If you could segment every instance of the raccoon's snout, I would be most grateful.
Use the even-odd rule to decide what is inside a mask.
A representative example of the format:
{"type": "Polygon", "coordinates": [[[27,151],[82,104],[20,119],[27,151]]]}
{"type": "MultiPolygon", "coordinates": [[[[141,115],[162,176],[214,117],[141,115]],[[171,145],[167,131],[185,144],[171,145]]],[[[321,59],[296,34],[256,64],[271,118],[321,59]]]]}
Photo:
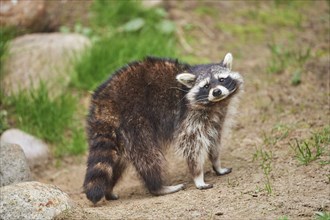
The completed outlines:
{"type": "Polygon", "coordinates": [[[215,97],[219,97],[222,93],[221,89],[217,88],[218,89],[214,89],[212,93],[213,96],[215,97]]]}

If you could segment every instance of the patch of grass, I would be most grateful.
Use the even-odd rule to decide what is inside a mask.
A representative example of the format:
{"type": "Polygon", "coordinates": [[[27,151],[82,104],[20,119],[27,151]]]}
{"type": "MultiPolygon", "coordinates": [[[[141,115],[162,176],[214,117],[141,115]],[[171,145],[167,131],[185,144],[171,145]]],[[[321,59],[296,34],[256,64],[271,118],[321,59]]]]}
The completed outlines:
{"type": "Polygon", "coordinates": [[[67,122],[71,119],[74,113],[76,105],[76,99],[68,93],[64,95],[51,99],[48,92],[47,88],[43,82],[39,88],[28,92],[22,91],[15,95],[8,97],[9,106],[12,106],[15,114],[17,118],[18,126],[22,129],[30,133],[32,133],[43,139],[54,143],[64,131],[67,126],[67,122]]]}
{"type": "MultiPolygon", "coordinates": [[[[306,140],[301,140],[295,139],[295,143],[290,143],[291,148],[294,150],[296,159],[303,165],[307,165],[311,162],[317,160],[325,152],[326,146],[329,146],[330,142],[330,127],[326,127],[321,131],[313,134],[311,138],[306,140]]],[[[323,165],[329,163],[329,161],[322,161],[323,165]]]]}
{"type": "Polygon", "coordinates": [[[264,188],[270,196],[272,194],[273,190],[270,177],[270,174],[272,170],[272,164],[273,154],[271,151],[267,151],[260,148],[259,150],[258,148],[253,156],[253,161],[259,161],[259,164],[263,172],[264,176],[264,188]]]}
{"type": "Polygon", "coordinates": [[[112,73],[117,69],[125,64],[132,61],[141,59],[148,55],[168,57],[175,57],[177,53],[176,48],[176,41],[174,33],[175,28],[174,23],[166,19],[166,12],[159,9],[144,9],[135,1],[110,1],[96,0],[92,8],[94,15],[92,21],[91,27],[98,36],[99,40],[95,42],[90,50],[85,53],[75,68],[75,73],[72,81],[72,85],[78,88],[86,90],[92,90],[103,81],[112,73]]]}
{"type": "Polygon", "coordinates": [[[123,33],[113,38],[105,38],[95,43],[91,49],[84,55],[76,66],[75,70],[76,72],[72,80],[73,85],[79,88],[87,90],[92,90],[104,80],[109,77],[110,74],[123,65],[129,62],[143,58],[148,55],[167,56],[175,56],[176,53],[174,49],[175,41],[172,39],[168,38],[164,35],[158,36],[156,41],[154,36],[149,33],[142,33],[135,35],[123,33]]]}
{"type": "Polygon", "coordinates": [[[2,63],[6,50],[7,44],[10,40],[16,36],[16,30],[12,28],[5,28],[1,27],[0,30],[0,60],[2,63]]]}
{"type": "Polygon", "coordinates": [[[293,74],[292,78],[291,79],[291,84],[295,86],[299,85],[301,82],[301,70],[296,70],[293,74]]]}
{"type": "Polygon", "coordinates": [[[6,110],[0,110],[0,134],[2,134],[9,126],[8,127],[8,122],[7,118],[8,114],[6,110]]]}
{"type": "Polygon", "coordinates": [[[289,66],[296,69],[300,71],[302,70],[303,66],[306,62],[311,56],[311,48],[308,47],[308,48],[304,50],[302,49],[297,49],[299,50],[285,48],[283,45],[273,44],[269,44],[268,47],[271,53],[271,58],[268,64],[267,71],[267,72],[272,73],[281,73],[289,67],[289,66]]]}
{"type": "Polygon", "coordinates": [[[271,147],[277,144],[277,142],[282,140],[288,137],[289,133],[291,129],[290,126],[287,125],[282,123],[277,123],[279,124],[275,124],[271,131],[269,135],[265,132],[263,132],[263,141],[266,146],[270,146],[271,147]]]}
{"type": "MultiPolygon", "coordinates": [[[[0,30],[0,87],[1,85],[1,80],[3,76],[3,69],[2,71],[3,66],[3,62],[5,61],[7,52],[8,42],[12,39],[17,35],[17,31],[15,29],[11,28],[7,28],[1,27],[0,30]]],[[[0,107],[1,105],[1,100],[0,101],[0,107]]],[[[2,97],[0,97],[1,98],[2,100],[2,97]]],[[[0,89],[1,91],[1,87],[0,89]]]]}
{"type": "Polygon", "coordinates": [[[330,220],[330,213],[328,212],[316,212],[315,215],[315,219],[318,220],[330,220]]]}
{"type": "Polygon", "coordinates": [[[84,131],[85,130],[81,128],[81,125],[77,125],[79,126],[77,127],[70,126],[70,130],[69,131],[66,135],[67,136],[65,140],[61,140],[61,141],[56,147],[54,151],[55,156],[57,157],[61,157],[67,155],[76,155],[83,154],[86,150],[87,146],[86,141],[86,137],[84,131]]]}
{"type": "Polygon", "coordinates": [[[197,15],[204,16],[210,16],[212,17],[218,15],[218,10],[216,8],[209,6],[201,5],[197,7],[194,10],[194,11],[197,15]]]}
{"type": "Polygon", "coordinates": [[[268,73],[272,74],[276,73],[277,74],[282,73],[286,71],[292,72],[291,84],[295,86],[299,85],[302,81],[302,74],[304,66],[307,60],[311,58],[311,50],[310,46],[305,49],[294,49],[286,48],[282,45],[273,44],[269,44],[268,46],[271,53],[271,58],[268,63],[267,70],[268,73]]]}
{"type": "MultiPolygon", "coordinates": [[[[273,189],[271,179],[273,157],[274,159],[272,150],[268,150],[268,149],[272,149],[278,142],[287,138],[288,137],[291,130],[292,129],[290,125],[285,124],[281,123],[276,123],[278,124],[275,124],[270,132],[263,132],[263,146],[257,148],[253,156],[253,161],[258,161],[261,169],[264,175],[264,184],[263,188],[270,196],[273,192],[273,189]]],[[[260,190],[259,186],[256,191],[257,192],[261,191],[260,190]]]]}
{"type": "Polygon", "coordinates": [[[279,217],[278,220],[288,220],[290,219],[286,216],[281,216],[283,217],[279,217]]]}
{"type": "Polygon", "coordinates": [[[263,25],[257,24],[233,24],[223,23],[219,23],[216,25],[216,29],[217,28],[225,33],[230,34],[231,36],[239,38],[240,41],[247,42],[253,40],[253,41],[260,40],[258,41],[263,40],[264,36],[265,28],[263,25]]]}
{"type": "Polygon", "coordinates": [[[301,12],[301,8],[306,5],[301,1],[275,1],[274,4],[275,7],[264,8],[261,10],[252,10],[244,11],[241,15],[254,21],[262,24],[266,26],[281,27],[287,27],[300,28],[302,27],[303,15],[301,12]]]}
{"type": "Polygon", "coordinates": [[[51,98],[45,84],[41,83],[37,89],[33,89],[29,91],[22,91],[5,99],[6,108],[14,114],[12,116],[15,121],[17,127],[46,141],[57,146],[61,145],[66,146],[60,155],[68,153],[71,154],[77,154],[82,153],[86,144],[82,142],[84,133],[77,129],[74,120],[74,115],[77,110],[77,99],[69,93],[64,93],[54,98],[51,98]],[[71,141],[73,143],[66,144],[71,141]]]}

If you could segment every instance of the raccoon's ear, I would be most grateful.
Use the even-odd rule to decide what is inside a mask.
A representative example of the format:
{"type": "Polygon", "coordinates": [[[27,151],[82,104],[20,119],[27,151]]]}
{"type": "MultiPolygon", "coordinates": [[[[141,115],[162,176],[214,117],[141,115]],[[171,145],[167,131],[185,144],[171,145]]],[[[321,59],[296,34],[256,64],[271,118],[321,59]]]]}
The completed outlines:
{"type": "Polygon", "coordinates": [[[233,57],[231,53],[227,53],[224,58],[222,62],[221,62],[223,66],[229,69],[230,71],[232,68],[233,57]]]}
{"type": "Polygon", "coordinates": [[[176,76],[177,81],[184,85],[188,87],[189,88],[193,87],[194,83],[196,79],[196,76],[194,74],[188,73],[181,73],[176,76]]]}

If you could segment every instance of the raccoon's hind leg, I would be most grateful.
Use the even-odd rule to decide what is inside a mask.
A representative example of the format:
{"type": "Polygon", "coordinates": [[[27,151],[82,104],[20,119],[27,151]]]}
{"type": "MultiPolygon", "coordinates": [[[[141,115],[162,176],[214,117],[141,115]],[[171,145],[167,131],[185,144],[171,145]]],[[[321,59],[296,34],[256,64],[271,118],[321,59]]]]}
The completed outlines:
{"type": "Polygon", "coordinates": [[[161,151],[157,149],[152,149],[142,148],[143,154],[135,155],[134,157],[133,164],[139,174],[143,180],[149,192],[155,195],[163,195],[173,193],[184,189],[184,185],[180,184],[172,186],[163,186],[163,176],[165,164],[165,159],[161,151]]]}
{"type": "Polygon", "coordinates": [[[221,167],[221,163],[219,149],[211,149],[209,153],[209,158],[212,163],[212,167],[216,174],[219,175],[224,175],[232,172],[232,168],[223,168],[221,167]]]}

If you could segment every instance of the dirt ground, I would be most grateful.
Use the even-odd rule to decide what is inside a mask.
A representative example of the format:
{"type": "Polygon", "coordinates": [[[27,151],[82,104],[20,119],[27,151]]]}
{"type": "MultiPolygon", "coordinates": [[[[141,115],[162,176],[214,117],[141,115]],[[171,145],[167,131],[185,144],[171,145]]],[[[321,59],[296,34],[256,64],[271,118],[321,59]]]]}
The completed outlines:
{"type": "Polygon", "coordinates": [[[190,1],[166,3],[166,9],[177,24],[181,41],[186,50],[185,56],[191,55],[218,62],[229,49],[234,55],[234,70],[241,73],[245,80],[245,92],[241,100],[237,121],[229,141],[223,148],[222,159],[224,166],[233,168],[233,173],[219,177],[214,174],[209,163],[205,165],[205,182],[214,184],[214,188],[202,191],[195,188],[184,161],[176,157],[172,152],[168,152],[169,173],[167,179],[169,184],[186,183],[186,189],[174,194],[156,197],[148,193],[132,168],[128,170],[125,176],[115,189],[121,198],[116,201],[102,201],[94,208],[82,192],[82,184],[86,168],[85,163],[87,155],[77,158],[65,158],[59,167],[51,164],[44,169],[35,170],[34,175],[38,181],[54,184],[69,194],[77,205],[75,209],[61,215],[59,219],[220,219],[278,219],[286,216],[290,219],[313,219],[316,212],[330,212],[330,164],[322,165],[320,161],[329,161],[329,150],[318,159],[305,166],[299,163],[290,144],[296,138],[300,140],[308,139],[312,135],[330,123],[329,98],[329,60],[329,4],[325,1],[316,1],[301,9],[304,19],[300,28],[285,27],[286,33],[281,29],[265,29],[265,38],[243,40],[239,37],[215,27],[218,23],[239,24],[245,25],[246,21],[241,15],[244,10],[267,10],[275,5],[264,2],[215,1],[201,3],[190,1]],[[289,68],[281,74],[268,74],[266,70],[271,54],[268,46],[270,39],[273,39],[295,49],[310,46],[312,55],[303,66],[301,84],[297,86],[291,85],[292,73],[289,68]],[[272,191],[271,195],[265,190],[266,178],[261,165],[261,158],[253,159],[259,148],[271,153],[269,181],[272,191]],[[213,9],[204,13],[197,9],[200,4],[213,9]],[[195,28],[186,30],[187,24],[193,24],[195,28]],[[319,55],[318,51],[328,51],[324,56],[319,55]],[[289,39],[287,33],[291,33],[294,38],[289,39]]]}

